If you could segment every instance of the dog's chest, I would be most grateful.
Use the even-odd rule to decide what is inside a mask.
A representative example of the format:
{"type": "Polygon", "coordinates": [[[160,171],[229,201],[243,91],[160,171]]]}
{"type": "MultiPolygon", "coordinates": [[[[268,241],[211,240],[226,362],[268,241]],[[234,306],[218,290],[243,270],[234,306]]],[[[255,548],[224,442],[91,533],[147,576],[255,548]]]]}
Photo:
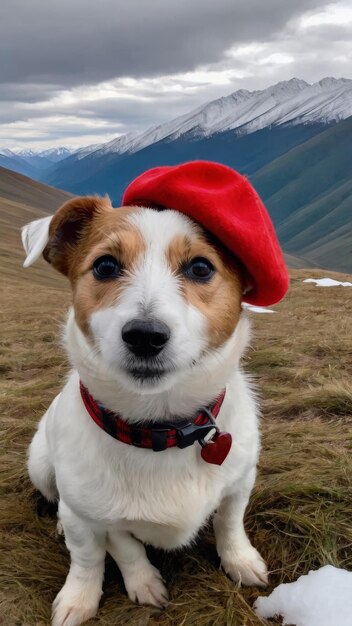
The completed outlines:
{"type": "Polygon", "coordinates": [[[58,488],[61,497],[79,516],[107,527],[117,524],[128,529],[144,541],[161,546],[181,545],[189,540],[217,507],[221,499],[256,461],[258,450],[258,434],[255,414],[246,400],[240,404],[240,395],[237,389],[237,411],[235,411],[231,390],[227,393],[219,420],[220,428],[232,432],[233,444],[229,454],[222,466],[211,465],[203,460],[200,455],[201,446],[197,443],[185,449],[174,448],[159,452],[139,448],[117,441],[98,427],[88,415],[76,393],[70,394],[70,383],[57,404],[48,428],[58,488]],[[167,537],[168,533],[172,535],[174,541],[167,537]]]}
{"type": "Polygon", "coordinates": [[[145,523],[172,527],[180,533],[194,533],[216,507],[220,499],[226,481],[222,469],[205,463],[200,457],[200,451],[195,446],[186,450],[174,449],[158,453],[148,450],[140,450],[112,440],[115,450],[111,454],[111,448],[96,460],[93,473],[89,459],[89,446],[86,446],[85,456],[76,460],[70,469],[67,463],[59,465],[57,477],[60,496],[80,514],[87,518],[107,524],[133,525],[135,534],[142,534],[145,541],[145,523]]]}

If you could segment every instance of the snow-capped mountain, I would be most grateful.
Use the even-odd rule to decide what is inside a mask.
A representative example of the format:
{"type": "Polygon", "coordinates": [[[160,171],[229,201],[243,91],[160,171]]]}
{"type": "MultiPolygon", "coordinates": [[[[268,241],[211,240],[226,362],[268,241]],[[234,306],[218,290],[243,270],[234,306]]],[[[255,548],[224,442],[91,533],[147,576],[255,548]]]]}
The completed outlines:
{"type": "Polygon", "coordinates": [[[65,147],[57,147],[43,150],[23,149],[9,149],[0,147],[0,166],[4,167],[31,177],[35,179],[41,179],[43,173],[47,171],[63,160],[70,156],[73,151],[65,147]]]}
{"type": "Polygon", "coordinates": [[[294,78],[276,84],[265,89],[252,91],[241,89],[229,95],[212,101],[168,122],[150,128],[142,132],[130,132],[103,144],[84,147],[44,171],[40,179],[49,184],[76,193],[109,193],[113,200],[118,202],[127,183],[144,170],[150,167],[197,159],[208,159],[222,162],[250,176],[270,162],[318,134],[352,116],[352,80],[341,78],[325,78],[312,85],[303,80],[294,78]]]}
{"type": "Polygon", "coordinates": [[[86,155],[94,152],[96,156],[112,153],[120,154],[136,152],[159,141],[167,139],[173,141],[184,135],[191,134],[195,138],[205,137],[217,133],[233,130],[241,134],[249,134],[270,126],[288,124],[296,125],[314,123],[326,124],[344,119],[352,115],[352,80],[326,77],[313,85],[296,78],[280,82],[263,90],[250,91],[242,89],[213,101],[171,121],[151,128],[141,133],[128,133],[98,147],[94,146],[86,155]]]}
{"type": "Polygon", "coordinates": [[[48,159],[53,162],[57,162],[67,157],[74,152],[76,151],[74,150],[62,146],[54,148],[53,148],[41,151],[37,156],[40,156],[48,159]]]}
{"type": "Polygon", "coordinates": [[[80,160],[100,149],[102,145],[101,143],[96,143],[98,144],[91,144],[87,146],[82,147],[77,150],[72,152],[70,156],[74,157],[75,160],[80,160]]]}
{"type": "Polygon", "coordinates": [[[50,162],[54,163],[58,162],[67,157],[75,151],[62,146],[42,150],[38,150],[38,151],[30,149],[26,150],[20,150],[16,152],[17,155],[27,160],[36,159],[40,158],[49,160],[50,162]]]}
{"type": "Polygon", "coordinates": [[[16,153],[9,149],[5,148],[0,148],[0,156],[6,157],[9,158],[16,158],[16,153]]]}
{"type": "Polygon", "coordinates": [[[38,167],[42,158],[41,169],[43,169],[45,160],[53,164],[72,156],[74,161],[79,161],[93,155],[97,158],[110,154],[132,154],[161,141],[175,141],[184,136],[198,139],[233,130],[236,135],[250,134],[262,129],[275,126],[311,124],[327,124],[340,121],[352,115],[352,79],[327,77],[313,84],[297,78],[280,82],[263,90],[250,91],[243,89],[238,90],[227,96],[214,100],[168,122],[154,126],[142,132],[131,132],[117,137],[105,143],[86,146],[76,150],[60,147],[40,151],[30,150],[15,151],[0,149],[0,154],[7,157],[19,157],[34,166],[38,167]]]}
{"type": "Polygon", "coordinates": [[[5,148],[0,148],[0,167],[3,167],[19,173],[33,177],[35,177],[36,173],[35,170],[27,160],[20,155],[17,154],[12,150],[5,148]]]}
{"type": "Polygon", "coordinates": [[[23,158],[29,158],[37,156],[41,153],[39,152],[37,152],[31,149],[26,149],[22,150],[17,150],[12,153],[23,158]]]}

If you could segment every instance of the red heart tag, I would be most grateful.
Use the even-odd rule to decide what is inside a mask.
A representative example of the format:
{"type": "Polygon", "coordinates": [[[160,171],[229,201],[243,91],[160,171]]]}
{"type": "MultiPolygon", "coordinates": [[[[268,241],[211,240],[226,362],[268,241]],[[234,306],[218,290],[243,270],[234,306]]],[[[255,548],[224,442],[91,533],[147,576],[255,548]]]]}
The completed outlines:
{"type": "Polygon", "coordinates": [[[232,437],[230,433],[224,432],[220,432],[215,434],[214,438],[201,449],[201,457],[207,462],[213,464],[221,465],[226,458],[231,448],[232,442],[232,437]]]}

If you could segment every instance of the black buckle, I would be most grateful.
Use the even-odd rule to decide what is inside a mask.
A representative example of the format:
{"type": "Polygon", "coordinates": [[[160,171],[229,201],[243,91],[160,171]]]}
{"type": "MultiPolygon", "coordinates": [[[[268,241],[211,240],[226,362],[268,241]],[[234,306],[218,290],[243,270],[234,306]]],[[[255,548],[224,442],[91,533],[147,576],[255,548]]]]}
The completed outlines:
{"type": "Polygon", "coordinates": [[[167,447],[167,434],[170,428],[176,430],[177,438],[177,447],[184,449],[198,441],[203,448],[208,443],[219,430],[214,417],[211,412],[207,407],[202,407],[199,413],[204,413],[208,419],[206,423],[202,424],[198,424],[188,420],[184,420],[176,422],[167,422],[160,424],[156,427],[152,428],[152,447],[153,451],[164,451],[167,447]]]}
{"type": "Polygon", "coordinates": [[[211,422],[203,425],[198,425],[194,423],[190,422],[181,428],[175,427],[177,431],[178,441],[177,446],[182,449],[194,444],[196,441],[201,442],[214,430],[214,426],[211,422]]]}

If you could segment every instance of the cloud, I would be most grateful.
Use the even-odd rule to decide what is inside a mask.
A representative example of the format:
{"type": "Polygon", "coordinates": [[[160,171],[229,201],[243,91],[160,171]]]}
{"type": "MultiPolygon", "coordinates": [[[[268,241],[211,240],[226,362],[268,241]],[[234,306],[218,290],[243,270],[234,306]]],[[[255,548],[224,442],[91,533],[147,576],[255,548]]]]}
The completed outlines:
{"type": "Polygon", "coordinates": [[[105,141],[115,135],[161,123],[183,114],[204,103],[240,88],[259,89],[278,81],[297,76],[312,83],[327,75],[350,76],[352,64],[352,10],[347,2],[325,3],[321,0],[297,0],[293,3],[276,0],[248,0],[244,3],[236,0],[179,0],[175,3],[158,0],[133,0],[124,4],[106,0],[99,3],[88,0],[64,0],[59,3],[49,3],[45,0],[3,0],[0,9],[1,35],[0,46],[0,146],[19,147],[23,144],[35,147],[64,144],[73,146],[105,141]]]}
{"type": "Polygon", "coordinates": [[[352,7],[349,5],[341,2],[339,3],[331,3],[321,11],[309,12],[303,15],[300,21],[300,25],[302,29],[308,29],[323,25],[334,26],[334,25],[345,26],[352,23],[352,7]]]}
{"type": "Polygon", "coordinates": [[[64,85],[88,84],[123,76],[149,76],[168,73],[184,72],[198,65],[215,62],[221,59],[223,52],[235,42],[269,39],[283,27],[291,18],[305,10],[324,5],[324,0],[296,0],[290,3],[279,0],[216,0],[178,0],[172,3],[165,0],[132,0],[128,2],[117,2],[113,0],[61,0],[55,3],[44,0],[2,0],[0,18],[2,33],[0,40],[0,82],[54,83],[64,85]]]}

